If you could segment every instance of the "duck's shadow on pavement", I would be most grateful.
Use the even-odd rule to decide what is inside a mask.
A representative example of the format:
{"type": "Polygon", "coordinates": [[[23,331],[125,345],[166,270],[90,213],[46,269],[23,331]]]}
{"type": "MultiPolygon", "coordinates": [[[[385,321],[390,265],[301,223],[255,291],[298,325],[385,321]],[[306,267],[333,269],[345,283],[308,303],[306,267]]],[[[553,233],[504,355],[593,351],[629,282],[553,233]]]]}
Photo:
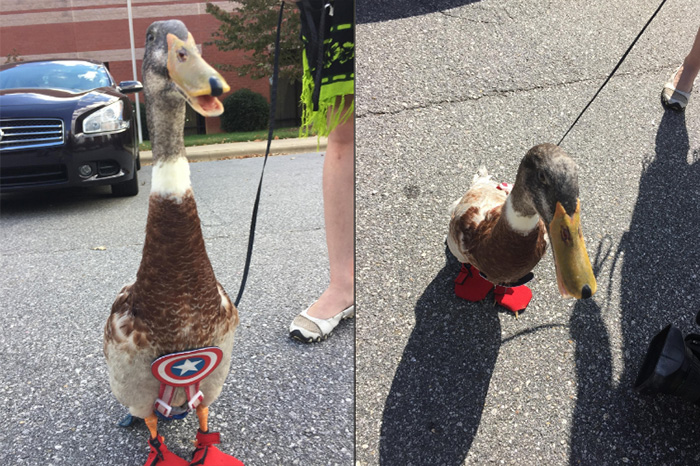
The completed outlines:
{"type": "Polygon", "coordinates": [[[614,352],[609,330],[610,312],[618,312],[615,308],[599,307],[600,299],[577,302],[570,321],[571,337],[576,343],[575,361],[578,385],[577,401],[572,422],[570,464],[700,464],[700,410],[689,403],[671,396],[641,396],[632,390],[651,338],[668,324],[672,323],[687,332],[700,330],[693,327],[694,316],[700,309],[700,158],[697,150],[691,153],[684,115],[668,111],[663,115],[656,137],[655,154],[648,156],[640,181],[639,192],[630,225],[614,254],[608,286],[604,284],[598,290],[610,293],[615,268],[620,265],[620,329],[622,342],[619,352],[614,352]],[[621,358],[622,374],[616,378],[613,361],[621,358]]]}
{"type": "Polygon", "coordinates": [[[489,385],[501,344],[501,331],[497,308],[485,302],[471,304],[465,310],[465,302],[454,296],[452,284],[460,265],[446,248],[446,263],[418,300],[415,310],[416,324],[405,348],[384,407],[380,441],[380,463],[387,465],[412,464],[461,465],[470,448],[479,425],[489,385]]]}

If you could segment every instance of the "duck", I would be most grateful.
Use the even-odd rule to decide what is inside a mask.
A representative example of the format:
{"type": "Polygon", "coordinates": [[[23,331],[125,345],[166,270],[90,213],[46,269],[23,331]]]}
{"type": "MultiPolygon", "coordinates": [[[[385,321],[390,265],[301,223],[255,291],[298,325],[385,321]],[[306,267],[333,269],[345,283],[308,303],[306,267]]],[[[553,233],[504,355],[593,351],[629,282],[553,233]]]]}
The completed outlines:
{"type": "Polygon", "coordinates": [[[223,105],[217,97],[231,89],[224,78],[201,57],[192,35],[180,20],[155,21],[147,30],[142,69],[148,129],[151,138],[153,159],[152,179],[141,262],[134,282],[122,288],[113,304],[104,329],[103,349],[109,374],[110,387],[117,400],[128,408],[130,415],[144,419],[150,434],[147,466],[179,466],[191,464],[239,466],[244,463],[218,449],[221,434],[208,430],[209,407],[221,393],[230,365],[235,333],[239,323],[238,311],[215,275],[206,249],[191,183],[184,145],[184,125],[186,104],[207,118],[223,114],[223,105]],[[188,461],[168,450],[158,430],[158,417],[169,419],[195,410],[199,421],[192,462],[188,461]]]}
{"type": "Polygon", "coordinates": [[[461,262],[461,270],[455,281],[455,292],[458,297],[474,302],[482,301],[493,289],[496,303],[514,313],[516,318],[527,306],[532,298],[532,291],[524,284],[534,277],[532,271],[546,253],[549,242],[551,242],[559,292],[565,298],[588,299],[596,292],[597,284],[585,246],[581,226],[578,175],[578,165],[560,146],[549,143],[533,146],[521,160],[514,184],[496,183],[484,167],[479,169],[466,193],[449,207],[450,218],[446,242],[450,252],[461,262]]]}

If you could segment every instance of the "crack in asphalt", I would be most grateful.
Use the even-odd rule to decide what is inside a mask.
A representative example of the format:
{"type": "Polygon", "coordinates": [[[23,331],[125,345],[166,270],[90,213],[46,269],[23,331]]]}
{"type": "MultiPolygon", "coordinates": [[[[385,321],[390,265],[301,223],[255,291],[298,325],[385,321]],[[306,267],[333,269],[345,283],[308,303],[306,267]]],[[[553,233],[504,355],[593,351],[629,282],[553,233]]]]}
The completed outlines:
{"type": "MultiPolygon", "coordinates": [[[[529,92],[541,90],[555,89],[565,86],[595,81],[602,83],[607,76],[600,78],[600,77],[571,80],[549,85],[537,85],[529,87],[525,87],[501,90],[497,89],[489,92],[485,92],[478,96],[469,96],[453,99],[445,99],[427,103],[412,105],[407,105],[400,109],[392,110],[366,110],[356,115],[356,120],[368,116],[397,115],[407,111],[421,110],[446,104],[451,104],[475,101],[485,98],[497,96],[506,96],[523,92],[529,92]]],[[[616,73],[610,80],[631,76],[639,73],[633,71],[624,73],[616,73]]],[[[668,66],[658,66],[647,72],[641,74],[648,75],[659,71],[668,68],[668,66]]]]}
{"type": "MultiPolygon", "coordinates": [[[[456,19],[467,22],[471,23],[486,24],[497,24],[501,21],[490,21],[470,18],[466,18],[455,14],[451,14],[444,10],[437,12],[449,18],[456,19]]],[[[511,19],[510,15],[508,15],[511,19]]]]}
{"type": "Polygon", "coordinates": [[[527,92],[550,89],[568,85],[598,80],[596,77],[587,79],[568,81],[551,85],[539,85],[528,87],[499,90],[497,89],[490,92],[485,92],[478,96],[466,96],[461,98],[451,99],[446,99],[412,106],[408,105],[401,109],[393,110],[379,111],[367,110],[361,114],[358,114],[356,118],[361,118],[367,115],[377,116],[388,115],[396,115],[408,111],[423,109],[427,109],[434,106],[439,106],[445,104],[450,104],[481,100],[483,98],[498,96],[505,96],[522,92],[527,92]]]}

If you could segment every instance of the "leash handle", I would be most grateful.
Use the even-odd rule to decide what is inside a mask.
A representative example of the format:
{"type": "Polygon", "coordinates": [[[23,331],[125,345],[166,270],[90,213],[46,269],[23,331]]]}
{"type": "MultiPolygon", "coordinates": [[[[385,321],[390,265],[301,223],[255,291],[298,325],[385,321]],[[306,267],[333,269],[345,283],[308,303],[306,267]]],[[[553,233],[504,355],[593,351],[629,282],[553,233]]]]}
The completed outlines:
{"type": "Polygon", "coordinates": [[[234,306],[238,307],[240,301],[246,284],[251,262],[254,241],[258,210],[265,167],[270,152],[271,144],[273,137],[276,108],[279,67],[280,41],[282,18],[283,20],[284,1],[282,1],[280,6],[275,43],[275,50],[270,102],[270,106],[269,127],[267,145],[253,209],[249,235],[247,253],[240,287],[234,302],[234,306]]]}
{"type": "Polygon", "coordinates": [[[559,141],[557,145],[561,145],[562,142],[579,120],[596,98],[618,69],[624,61],[631,50],[646,29],[666,2],[666,0],[662,0],[659,6],[649,19],[633,41],[606,79],[575,120],[559,141]]]}

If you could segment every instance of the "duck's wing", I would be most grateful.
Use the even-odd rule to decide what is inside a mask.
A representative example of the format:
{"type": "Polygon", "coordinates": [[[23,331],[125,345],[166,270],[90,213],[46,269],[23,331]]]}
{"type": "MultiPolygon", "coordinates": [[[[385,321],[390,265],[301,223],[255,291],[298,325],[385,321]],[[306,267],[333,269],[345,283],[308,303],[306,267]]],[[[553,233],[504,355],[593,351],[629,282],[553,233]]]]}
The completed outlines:
{"type": "Polygon", "coordinates": [[[111,312],[104,329],[104,352],[109,364],[110,352],[116,349],[131,353],[148,345],[148,336],[145,328],[141,328],[137,323],[132,310],[133,304],[133,284],[124,286],[118,294],[112,306],[111,312]]]}
{"type": "Polygon", "coordinates": [[[131,414],[138,417],[145,418],[153,412],[153,404],[158,395],[159,382],[151,375],[150,366],[157,354],[157,350],[153,343],[153,334],[133,312],[134,290],[134,284],[123,287],[118,294],[106,323],[104,330],[103,348],[109,374],[110,387],[118,401],[128,407],[131,414]]]}
{"type": "Polygon", "coordinates": [[[217,319],[222,326],[224,333],[233,332],[239,324],[238,310],[226,292],[221,284],[217,280],[216,284],[221,298],[220,310],[221,314],[221,318],[217,319]]]}
{"type": "Polygon", "coordinates": [[[504,203],[507,197],[507,191],[500,188],[483,169],[475,176],[471,187],[462,197],[453,203],[450,209],[450,221],[447,242],[451,252],[461,263],[472,263],[468,252],[488,233],[489,228],[484,228],[485,224],[495,224],[497,215],[500,215],[500,208],[504,203]]]}

